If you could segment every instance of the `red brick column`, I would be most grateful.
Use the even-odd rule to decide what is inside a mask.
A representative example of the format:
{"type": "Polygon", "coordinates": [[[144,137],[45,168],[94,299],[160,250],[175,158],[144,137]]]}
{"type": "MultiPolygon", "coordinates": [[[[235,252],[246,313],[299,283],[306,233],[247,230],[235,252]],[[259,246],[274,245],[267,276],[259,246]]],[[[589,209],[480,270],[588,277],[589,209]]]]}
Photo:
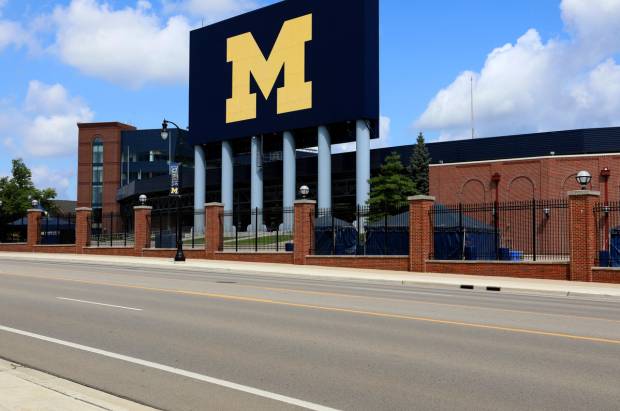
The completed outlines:
{"type": "Polygon", "coordinates": [[[435,200],[435,197],[425,196],[414,196],[409,198],[409,241],[410,245],[409,250],[409,271],[416,272],[426,272],[426,262],[432,251],[433,228],[431,219],[429,214],[435,200]]]}
{"type": "Polygon", "coordinates": [[[600,192],[583,190],[569,192],[569,236],[570,258],[570,281],[592,282],[592,270],[596,257],[596,227],[593,209],[600,196],[600,192]]]}
{"type": "Polygon", "coordinates": [[[27,242],[28,246],[33,246],[41,243],[41,224],[42,210],[38,209],[28,209],[27,212],[27,242]]]}
{"type": "Polygon", "coordinates": [[[134,206],[134,237],[135,241],[134,246],[135,254],[141,257],[144,248],[150,248],[151,244],[151,216],[152,206],[134,206]]]}
{"type": "Polygon", "coordinates": [[[303,265],[307,264],[306,257],[311,254],[311,251],[313,247],[314,231],[314,220],[316,209],[316,201],[312,200],[297,200],[294,204],[294,251],[294,264],[303,265]]]}
{"type": "Polygon", "coordinates": [[[79,254],[83,253],[83,248],[90,245],[91,230],[90,229],[90,218],[92,214],[92,208],[82,207],[84,208],[76,208],[76,217],[75,234],[76,252],[79,254]]]}
{"type": "Polygon", "coordinates": [[[224,205],[221,203],[209,203],[205,205],[205,253],[207,259],[214,259],[217,252],[222,251],[223,243],[223,219],[224,205]]]}

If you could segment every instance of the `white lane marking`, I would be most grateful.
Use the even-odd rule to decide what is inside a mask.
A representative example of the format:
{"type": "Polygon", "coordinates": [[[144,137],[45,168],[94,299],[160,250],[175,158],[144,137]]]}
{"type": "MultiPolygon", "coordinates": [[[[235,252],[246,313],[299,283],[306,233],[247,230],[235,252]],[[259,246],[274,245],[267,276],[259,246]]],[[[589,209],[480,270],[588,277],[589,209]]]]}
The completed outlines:
{"type": "Polygon", "coordinates": [[[290,397],[216,378],[185,370],[153,362],[132,357],[103,350],[46,336],[5,326],[0,325],[0,331],[3,331],[36,339],[107,357],[150,368],[205,382],[273,400],[316,411],[339,411],[336,409],[290,397]]]}
{"type": "Polygon", "coordinates": [[[55,297],[60,300],[71,301],[89,304],[117,308],[136,311],[143,311],[143,309],[139,308],[135,308],[116,305],[107,304],[103,303],[89,301],[76,299],[60,297],[55,297]]]}

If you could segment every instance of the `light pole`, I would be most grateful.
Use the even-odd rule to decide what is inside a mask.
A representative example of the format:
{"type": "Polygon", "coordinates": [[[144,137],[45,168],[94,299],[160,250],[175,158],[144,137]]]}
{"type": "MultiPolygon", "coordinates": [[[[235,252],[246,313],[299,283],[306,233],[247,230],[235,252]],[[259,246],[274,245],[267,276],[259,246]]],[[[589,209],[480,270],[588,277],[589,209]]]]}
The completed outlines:
{"type": "MultiPolygon", "coordinates": [[[[172,150],[171,137],[169,140],[169,174],[171,178],[171,185],[170,196],[176,197],[177,210],[176,215],[176,246],[177,250],[174,259],[175,262],[185,262],[185,256],[183,250],[180,203],[181,205],[180,190],[180,181],[173,182],[173,177],[179,178],[180,172],[179,165],[177,165],[177,175],[173,176],[172,169],[172,150]],[[174,184],[178,187],[173,187],[174,184]]],[[[164,119],[162,123],[161,138],[165,141],[170,137],[168,129],[168,123],[173,124],[180,133],[181,128],[174,122],[164,119]]]]}

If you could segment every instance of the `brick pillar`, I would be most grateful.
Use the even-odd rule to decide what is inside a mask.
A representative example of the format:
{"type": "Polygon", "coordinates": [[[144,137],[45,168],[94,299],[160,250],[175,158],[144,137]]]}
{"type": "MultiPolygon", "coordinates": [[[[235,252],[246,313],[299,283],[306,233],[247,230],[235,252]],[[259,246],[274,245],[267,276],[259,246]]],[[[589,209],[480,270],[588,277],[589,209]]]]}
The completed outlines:
{"type": "Polygon", "coordinates": [[[136,256],[142,256],[144,248],[150,248],[151,244],[151,216],[152,206],[134,206],[134,248],[136,256]]]}
{"type": "Polygon", "coordinates": [[[435,197],[425,196],[414,196],[409,198],[409,250],[409,271],[416,272],[426,272],[426,262],[432,251],[433,241],[433,232],[432,221],[430,215],[430,211],[435,201],[435,197]]]}
{"type": "Polygon", "coordinates": [[[595,261],[597,252],[596,239],[596,227],[595,218],[593,210],[595,205],[599,200],[600,192],[583,190],[569,192],[569,236],[570,258],[570,281],[577,281],[592,282],[592,267],[595,261]]]}
{"type": "Polygon", "coordinates": [[[294,264],[305,265],[307,256],[310,255],[313,247],[314,231],[314,221],[316,206],[316,201],[312,200],[297,200],[294,204],[294,258],[294,264]]]}
{"type": "Polygon", "coordinates": [[[84,208],[76,208],[75,238],[76,252],[79,254],[83,253],[83,248],[90,245],[91,229],[90,220],[92,213],[92,208],[82,207],[84,208]]]}
{"type": "Polygon", "coordinates": [[[27,209],[27,242],[28,246],[33,246],[41,243],[41,224],[42,210],[38,209],[27,209]]]}
{"type": "Polygon", "coordinates": [[[205,253],[207,259],[214,259],[217,252],[222,251],[223,243],[223,220],[224,204],[220,203],[209,203],[205,205],[205,253]]]}

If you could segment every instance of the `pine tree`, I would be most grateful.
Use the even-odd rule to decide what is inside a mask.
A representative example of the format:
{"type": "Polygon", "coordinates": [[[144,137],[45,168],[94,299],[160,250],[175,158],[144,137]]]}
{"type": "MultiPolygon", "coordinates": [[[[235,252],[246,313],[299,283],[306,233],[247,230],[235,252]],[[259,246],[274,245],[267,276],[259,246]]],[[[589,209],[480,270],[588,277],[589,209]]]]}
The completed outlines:
{"type": "Polygon", "coordinates": [[[371,190],[368,204],[371,210],[371,214],[373,218],[380,217],[387,214],[389,215],[398,211],[407,200],[408,196],[414,195],[414,185],[407,173],[401,161],[400,156],[397,152],[393,152],[386,157],[378,175],[370,179],[371,190]]]}
{"type": "Polygon", "coordinates": [[[426,146],[423,133],[420,133],[417,139],[417,143],[414,147],[408,170],[414,185],[414,193],[418,195],[429,195],[429,165],[431,161],[430,155],[426,146]]]}

